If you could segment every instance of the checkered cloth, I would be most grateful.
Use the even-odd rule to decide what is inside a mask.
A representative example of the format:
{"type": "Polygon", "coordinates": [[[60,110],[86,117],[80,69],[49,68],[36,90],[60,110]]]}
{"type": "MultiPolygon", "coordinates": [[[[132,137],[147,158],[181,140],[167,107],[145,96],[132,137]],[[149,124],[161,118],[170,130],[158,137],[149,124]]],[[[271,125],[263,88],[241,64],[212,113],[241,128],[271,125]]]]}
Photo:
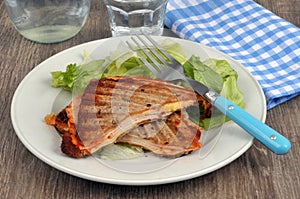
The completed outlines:
{"type": "Polygon", "coordinates": [[[267,101],[267,108],[269,109],[300,94],[300,29],[257,4],[251,0],[169,0],[165,21],[165,25],[182,38],[188,39],[205,44],[221,51],[234,58],[246,67],[259,82],[265,94],[267,101]]]}

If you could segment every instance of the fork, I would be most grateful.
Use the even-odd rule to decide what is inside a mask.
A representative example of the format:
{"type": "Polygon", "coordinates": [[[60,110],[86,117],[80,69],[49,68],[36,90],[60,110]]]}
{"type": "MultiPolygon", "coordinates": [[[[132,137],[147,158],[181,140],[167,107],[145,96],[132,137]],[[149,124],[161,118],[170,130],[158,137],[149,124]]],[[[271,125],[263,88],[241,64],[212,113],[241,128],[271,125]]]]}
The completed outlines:
{"type": "Polygon", "coordinates": [[[196,93],[202,96],[207,100],[215,107],[259,141],[276,154],[285,154],[290,150],[291,144],[288,139],[244,110],[232,102],[223,97],[216,92],[210,89],[201,83],[185,76],[184,73],[183,66],[162,48],[154,39],[147,35],[143,34],[143,36],[137,35],[130,37],[133,42],[126,41],[129,48],[137,54],[143,63],[156,77],[167,81],[182,80],[189,83],[196,93]],[[145,40],[141,37],[147,38],[145,40]]]}

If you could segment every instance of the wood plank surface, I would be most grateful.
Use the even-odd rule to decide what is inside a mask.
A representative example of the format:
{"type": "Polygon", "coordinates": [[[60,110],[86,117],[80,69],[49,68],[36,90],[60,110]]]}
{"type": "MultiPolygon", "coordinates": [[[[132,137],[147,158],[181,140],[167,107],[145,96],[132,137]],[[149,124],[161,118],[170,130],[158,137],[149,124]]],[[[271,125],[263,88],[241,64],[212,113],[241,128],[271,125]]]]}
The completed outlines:
{"type": "MultiPolygon", "coordinates": [[[[81,32],[72,39],[58,44],[44,45],[31,42],[25,39],[15,31],[6,13],[4,0],[0,2],[0,87],[1,92],[0,101],[0,198],[10,199],[53,198],[78,198],[82,199],[93,198],[121,199],[128,198],[170,198],[174,199],[179,198],[231,198],[246,199],[250,198],[275,199],[295,199],[300,198],[300,131],[300,118],[299,114],[300,106],[300,100],[299,96],[268,111],[266,123],[286,136],[291,140],[293,146],[291,151],[286,155],[279,156],[265,149],[259,142],[255,141],[253,146],[243,155],[225,167],[204,176],[180,182],[162,185],[148,186],[125,186],[100,183],[78,178],[57,170],[43,162],[26,149],[16,135],[11,122],[10,115],[11,102],[15,90],[24,77],[36,66],[44,60],[63,50],[82,43],[111,36],[107,20],[107,14],[102,0],[92,0],[91,14],[81,32]]],[[[256,0],[255,1],[300,28],[300,0],[256,0]]]]}

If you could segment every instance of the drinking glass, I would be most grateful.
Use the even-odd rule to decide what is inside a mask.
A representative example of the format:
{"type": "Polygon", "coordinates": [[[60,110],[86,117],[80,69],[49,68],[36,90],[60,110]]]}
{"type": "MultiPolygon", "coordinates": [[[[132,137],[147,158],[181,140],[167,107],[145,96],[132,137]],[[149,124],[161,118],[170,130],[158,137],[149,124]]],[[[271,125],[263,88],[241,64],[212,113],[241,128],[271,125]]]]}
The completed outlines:
{"type": "Polygon", "coordinates": [[[113,36],[118,36],[134,34],[138,34],[142,32],[151,35],[162,35],[163,31],[163,24],[165,16],[166,7],[168,0],[103,0],[106,6],[108,11],[110,25],[113,36]]]}

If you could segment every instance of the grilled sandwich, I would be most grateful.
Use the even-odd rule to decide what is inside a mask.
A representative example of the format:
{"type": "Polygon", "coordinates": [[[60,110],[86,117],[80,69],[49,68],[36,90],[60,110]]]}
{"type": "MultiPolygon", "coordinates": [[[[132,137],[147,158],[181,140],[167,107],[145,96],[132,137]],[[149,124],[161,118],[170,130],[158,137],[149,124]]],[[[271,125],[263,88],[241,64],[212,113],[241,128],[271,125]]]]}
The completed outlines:
{"type": "Polygon", "coordinates": [[[185,154],[200,147],[199,139],[200,137],[200,128],[189,120],[185,111],[188,107],[202,105],[205,111],[205,114],[209,114],[211,105],[200,96],[195,94],[193,90],[182,87],[169,82],[142,77],[131,77],[109,77],[98,80],[92,80],[85,90],[83,94],[75,99],[57,115],[51,114],[45,117],[47,123],[56,127],[62,136],[62,143],[61,147],[63,152],[72,157],[78,158],[90,155],[101,148],[107,145],[118,142],[124,142],[140,146],[157,154],[168,156],[176,156],[185,154]],[[150,133],[149,129],[155,129],[155,133],[150,133]],[[144,134],[140,132],[149,132],[144,134]]]}

